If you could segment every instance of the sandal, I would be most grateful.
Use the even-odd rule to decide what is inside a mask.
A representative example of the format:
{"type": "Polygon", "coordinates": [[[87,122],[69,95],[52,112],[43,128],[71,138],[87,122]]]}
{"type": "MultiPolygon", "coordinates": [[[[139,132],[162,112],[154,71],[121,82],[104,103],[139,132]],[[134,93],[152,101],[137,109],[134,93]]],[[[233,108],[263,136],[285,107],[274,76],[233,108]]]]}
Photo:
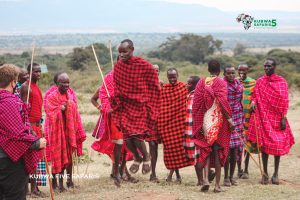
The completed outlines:
{"type": "Polygon", "coordinates": [[[249,174],[245,172],[243,172],[242,176],[239,178],[244,179],[249,179],[249,174]]]}
{"type": "Polygon", "coordinates": [[[229,178],[225,178],[224,181],[223,185],[227,187],[230,187],[232,184],[229,178]]]}
{"type": "Polygon", "coordinates": [[[201,188],[201,192],[208,192],[210,185],[208,184],[204,184],[201,188]]]}
{"type": "Polygon", "coordinates": [[[142,173],[143,175],[148,174],[151,170],[151,163],[150,158],[148,161],[144,161],[143,164],[142,169],[142,173]]]}
{"type": "Polygon", "coordinates": [[[159,179],[155,176],[154,177],[151,173],[150,175],[150,179],[149,180],[154,183],[160,183],[159,179]]]}
{"type": "Polygon", "coordinates": [[[269,182],[269,177],[267,175],[263,175],[260,183],[264,185],[267,185],[269,182]]]}
{"type": "Polygon", "coordinates": [[[121,180],[119,176],[114,176],[113,179],[114,183],[118,188],[121,187],[121,180]]]}
{"type": "Polygon", "coordinates": [[[138,183],[139,181],[139,180],[131,176],[129,177],[128,177],[127,181],[131,183],[138,183]]]}
{"type": "Polygon", "coordinates": [[[279,185],[279,180],[278,176],[272,176],[271,180],[272,184],[279,185]]]}
{"type": "Polygon", "coordinates": [[[231,185],[233,186],[237,186],[238,184],[238,182],[236,180],[232,179],[230,179],[231,185]]]}
{"type": "Polygon", "coordinates": [[[138,172],[140,164],[142,163],[138,161],[134,161],[132,165],[130,166],[129,171],[134,174],[138,172]]]}
{"type": "Polygon", "coordinates": [[[215,188],[214,191],[214,193],[218,193],[225,192],[225,190],[220,187],[219,188],[215,188]]]}

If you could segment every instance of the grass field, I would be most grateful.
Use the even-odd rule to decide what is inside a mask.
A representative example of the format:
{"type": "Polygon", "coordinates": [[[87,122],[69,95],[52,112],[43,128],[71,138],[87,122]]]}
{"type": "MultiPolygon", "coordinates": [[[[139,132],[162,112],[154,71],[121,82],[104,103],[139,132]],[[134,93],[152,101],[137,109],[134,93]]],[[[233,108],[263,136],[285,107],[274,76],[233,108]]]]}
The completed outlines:
{"type": "MultiPolygon", "coordinates": [[[[97,178],[89,179],[75,179],[75,183],[79,188],[71,189],[64,193],[55,193],[55,199],[98,200],[104,200],[108,199],[113,200],[121,199],[142,200],[191,200],[195,199],[208,200],[229,200],[233,199],[254,200],[275,200],[279,199],[300,200],[300,172],[299,168],[300,164],[300,120],[299,116],[300,110],[300,94],[297,92],[290,96],[290,109],[288,114],[288,118],[294,134],[296,143],[289,154],[281,158],[281,163],[279,172],[280,186],[272,185],[268,185],[264,186],[259,184],[260,178],[260,174],[259,169],[255,166],[253,161],[250,160],[250,180],[239,180],[239,185],[228,188],[225,188],[226,192],[219,194],[213,194],[212,189],[207,193],[200,193],[200,186],[196,186],[196,176],[193,167],[188,167],[180,170],[183,180],[181,185],[174,183],[169,184],[165,181],[168,171],[165,167],[163,161],[163,156],[162,145],[159,146],[159,155],[157,169],[158,176],[160,180],[159,184],[149,182],[149,175],[143,176],[140,171],[134,176],[140,180],[138,184],[123,183],[121,188],[116,188],[109,177],[111,168],[111,160],[106,156],[94,152],[92,158],[95,161],[89,164],[88,174],[97,178]]],[[[83,121],[86,126],[90,123],[89,127],[94,124],[98,118],[97,113],[89,101],[90,95],[79,95],[80,103],[79,108],[82,114],[83,121]]],[[[92,137],[90,132],[87,132],[87,140],[84,145],[90,152],[90,146],[94,139],[92,137]]],[[[78,168],[80,175],[84,174],[86,168],[86,164],[79,164],[78,168]]],[[[273,158],[271,157],[269,164],[269,174],[273,174],[273,158]]],[[[40,189],[50,195],[48,187],[43,187],[40,189]]],[[[253,156],[257,161],[257,154],[253,156]]],[[[75,165],[75,172],[78,173],[77,168],[75,165]]]]}

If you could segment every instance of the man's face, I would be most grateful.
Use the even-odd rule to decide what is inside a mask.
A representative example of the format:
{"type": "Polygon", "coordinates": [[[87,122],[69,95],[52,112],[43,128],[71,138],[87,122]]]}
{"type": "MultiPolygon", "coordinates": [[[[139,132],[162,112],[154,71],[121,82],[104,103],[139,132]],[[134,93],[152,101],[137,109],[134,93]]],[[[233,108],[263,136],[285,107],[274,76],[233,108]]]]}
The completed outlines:
{"type": "Polygon", "coordinates": [[[234,67],[229,67],[231,68],[226,68],[226,70],[224,74],[225,79],[229,82],[234,82],[235,76],[235,71],[234,67]]]}
{"type": "Polygon", "coordinates": [[[135,47],[129,46],[131,45],[127,42],[123,42],[125,43],[121,43],[118,49],[119,53],[119,56],[121,60],[125,62],[131,58],[133,54],[134,48],[135,47]]]}
{"type": "Polygon", "coordinates": [[[40,79],[41,75],[41,70],[40,66],[34,66],[32,69],[32,80],[37,81],[40,79]]]}
{"type": "Polygon", "coordinates": [[[29,75],[27,71],[25,70],[21,70],[18,78],[19,83],[21,83],[21,84],[28,80],[29,79],[29,75]]]}
{"type": "Polygon", "coordinates": [[[193,83],[192,78],[188,78],[186,86],[186,88],[189,92],[193,91],[194,87],[193,89],[193,83]]]}
{"type": "Polygon", "coordinates": [[[238,67],[238,73],[241,79],[241,80],[245,80],[247,78],[248,68],[247,66],[241,65],[238,67]]]}
{"type": "Polygon", "coordinates": [[[273,66],[273,61],[269,60],[266,60],[264,64],[264,70],[267,76],[269,76],[275,73],[275,66],[273,66]]]}
{"type": "Polygon", "coordinates": [[[167,76],[168,80],[171,85],[175,85],[177,81],[178,75],[176,71],[174,70],[169,71],[167,72],[167,76]]]}
{"type": "Polygon", "coordinates": [[[154,65],[154,68],[158,75],[159,77],[160,70],[158,66],[156,65],[154,65]]]}
{"type": "Polygon", "coordinates": [[[62,73],[64,74],[59,75],[58,80],[58,88],[61,94],[66,94],[69,88],[70,81],[68,75],[66,73],[62,73]]]}

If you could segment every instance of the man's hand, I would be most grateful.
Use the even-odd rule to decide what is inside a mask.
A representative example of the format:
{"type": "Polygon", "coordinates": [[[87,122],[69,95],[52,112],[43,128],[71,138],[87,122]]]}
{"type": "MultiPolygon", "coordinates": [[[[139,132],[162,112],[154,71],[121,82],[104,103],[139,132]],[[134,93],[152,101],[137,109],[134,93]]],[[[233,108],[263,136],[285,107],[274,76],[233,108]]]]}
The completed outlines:
{"type": "Polygon", "coordinates": [[[231,117],[230,119],[228,119],[230,130],[234,131],[233,130],[235,129],[235,125],[231,117]]]}
{"type": "Polygon", "coordinates": [[[66,104],[65,104],[61,106],[61,110],[64,111],[66,110],[66,104]]]}
{"type": "Polygon", "coordinates": [[[43,149],[46,147],[47,142],[45,138],[41,138],[39,139],[40,141],[40,147],[38,148],[43,149]]]}
{"type": "Polygon", "coordinates": [[[256,108],[256,104],[253,102],[252,101],[251,106],[250,112],[255,112],[256,108]]]}
{"type": "Polygon", "coordinates": [[[286,128],[286,118],[284,117],[282,117],[280,121],[280,126],[281,130],[285,130],[286,128]]]}

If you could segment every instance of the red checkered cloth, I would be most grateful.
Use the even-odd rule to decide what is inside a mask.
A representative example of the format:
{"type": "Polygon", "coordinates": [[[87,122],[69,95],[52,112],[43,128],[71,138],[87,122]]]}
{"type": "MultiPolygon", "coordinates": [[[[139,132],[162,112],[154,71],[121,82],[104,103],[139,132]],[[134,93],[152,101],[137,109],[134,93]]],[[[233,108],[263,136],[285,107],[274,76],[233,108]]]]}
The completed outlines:
{"type": "Polygon", "coordinates": [[[185,119],[186,111],[186,104],[188,91],[187,90],[184,83],[178,82],[174,85],[166,84],[162,87],[160,105],[160,112],[158,120],[158,131],[162,140],[163,145],[164,157],[164,162],[167,169],[177,169],[188,166],[193,164],[193,162],[189,162],[187,158],[185,150],[183,145],[184,143],[185,119]]]}
{"type": "Polygon", "coordinates": [[[192,138],[193,134],[192,133],[193,120],[192,115],[192,108],[194,95],[194,91],[190,92],[187,98],[187,103],[186,120],[185,124],[186,123],[184,135],[184,142],[183,144],[186,151],[188,161],[195,162],[195,159],[200,155],[195,153],[197,153],[197,151],[195,151],[195,144],[192,138]]]}
{"type": "Polygon", "coordinates": [[[12,94],[5,90],[0,90],[0,146],[13,162],[17,161],[23,157],[24,161],[25,169],[28,174],[33,174],[36,168],[39,159],[38,151],[29,149],[33,142],[37,141],[40,138],[30,133],[30,128],[28,122],[23,120],[28,120],[28,116],[26,108],[23,103],[16,95],[12,94]]]}
{"type": "Polygon", "coordinates": [[[281,131],[280,125],[280,121],[282,117],[286,116],[288,109],[289,104],[288,93],[288,85],[285,79],[277,74],[274,74],[270,76],[265,75],[257,80],[252,99],[252,101],[256,103],[256,108],[255,113],[252,114],[250,119],[248,140],[254,143],[257,143],[256,136],[256,127],[258,132],[259,145],[262,149],[262,151],[268,154],[277,156],[281,156],[289,153],[291,146],[295,143],[294,138],[289,125],[288,120],[286,120],[286,129],[281,131]],[[256,125],[255,121],[254,116],[256,117],[256,125]]]}
{"type": "Polygon", "coordinates": [[[231,134],[230,144],[230,148],[237,148],[237,155],[236,159],[238,162],[242,160],[243,151],[244,143],[243,144],[244,138],[243,131],[244,115],[242,102],[243,96],[243,87],[242,83],[238,80],[236,79],[235,78],[233,82],[230,82],[225,79],[224,79],[227,84],[228,88],[228,101],[231,107],[232,113],[232,117],[235,127],[231,134]]]}
{"type": "MultiPolygon", "coordinates": [[[[32,123],[40,122],[40,121],[42,117],[42,110],[43,102],[42,93],[40,89],[37,84],[32,82],[30,86],[31,91],[29,97],[29,102],[30,106],[29,113],[29,121],[32,123]]],[[[29,85],[29,81],[27,81],[28,83],[29,85]]]]}
{"type": "Polygon", "coordinates": [[[112,101],[112,107],[113,109],[112,118],[117,127],[121,130],[124,135],[124,139],[131,137],[136,137],[142,139],[146,136],[154,133],[157,125],[157,119],[159,112],[159,107],[160,91],[158,77],[156,72],[151,64],[145,60],[139,57],[132,57],[126,62],[119,60],[118,62],[114,67],[114,72],[113,77],[114,81],[115,95],[112,101]]]}
{"type": "Polygon", "coordinates": [[[62,95],[55,85],[54,88],[50,88],[51,92],[46,96],[45,94],[45,101],[44,101],[46,116],[48,118],[46,126],[47,126],[47,130],[46,135],[49,140],[49,144],[50,156],[52,163],[52,173],[56,174],[61,172],[63,168],[64,168],[70,164],[72,160],[71,157],[72,153],[76,151],[78,156],[82,155],[82,144],[86,137],[78,110],[76,96],[73,90],[70,87],[67,94],[62,95]],[[64,115],[61,110],[61,106],[67,103],[64,115]]]}
{"type": "MultiPolygon", "coordinates": [[[[195,91],[192,111],[193,121],[193,138],[198,152],[200,148],[200,155],[198,161],[203,167],[206,163],[206,159],[212,152],[214,147],[219,149],[220,162],[223,167],[228,155],[230,139],[231,132],[229,128],[229,124],[227,120],[225,115],[222,114],[221,119],[222,125],[214,128],[219,128],[218,131],[217,137],[213,144],[208,143],[206,137],[202,134],[202,130],[204,121],[204,115],[213,105],[216,101],[225,111],[231,115],[231,109],[229,104],[227,100],[227,85],[221,78],[217,77],[216,78],[208,78],[200,80],[197,85],[195,91]],[[207,82],[210,79],[209,83],[207,82]]],[[[211,159],[210,166],[214,168],[214,160],[212,155],[211,159]]]]}

